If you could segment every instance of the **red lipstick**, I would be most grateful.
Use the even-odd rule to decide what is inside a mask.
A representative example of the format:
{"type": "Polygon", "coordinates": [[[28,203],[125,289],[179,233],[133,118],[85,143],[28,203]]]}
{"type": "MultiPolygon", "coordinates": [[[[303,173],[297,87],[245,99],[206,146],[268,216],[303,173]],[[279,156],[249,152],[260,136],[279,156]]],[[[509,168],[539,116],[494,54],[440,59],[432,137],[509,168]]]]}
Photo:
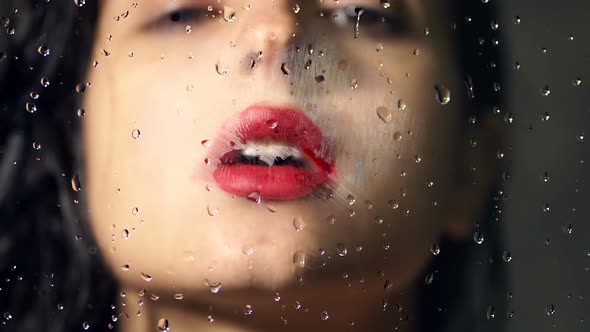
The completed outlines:
{"type": "Polygon", "coordinates": [[[259,105],[252,105],[238,115],[237,122],[223,127],[223,131],[229,130],[229,134],[236,138],[242,146],[261,144],[273,144],[297,152],[289,156],[270,157],[262,152],[263,157],[244,153],[252,149],[240,150],[235,142],[216,142],[217,146],[214,151],[221,151],[213,177],[221,189],[236,196],[248,196],[256,192],[264,200],[287,200],[296,199],[310,194],[318,187],[328,183],[336,172],[330,156],[330,144],[324,137],[320,129],[306,116],[300,111],[290,108],[259,105]],[[273,159],[270,165],[266,162],[273,159]]]}

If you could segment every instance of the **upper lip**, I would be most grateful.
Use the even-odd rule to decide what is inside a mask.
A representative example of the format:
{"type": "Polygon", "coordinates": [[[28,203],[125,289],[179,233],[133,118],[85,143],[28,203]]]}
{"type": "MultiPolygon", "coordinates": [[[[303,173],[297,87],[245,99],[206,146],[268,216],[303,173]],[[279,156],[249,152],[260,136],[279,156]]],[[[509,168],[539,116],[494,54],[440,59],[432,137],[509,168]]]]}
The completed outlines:
{"type": "Polygon", "coordinates": [[[242,147],[251,142],[271,141],[284,144],[299,149],[303,156],[303,161],[312,167],[328,173],[332,173],[334,166],[331,155],[329,142],[324,136],[319,128],[304,114],[294,108],[262,105],[256,104],[247,108],[239,114],[237,122],[224,128],[224,134],[228,133],[239,142],[234,142],[233,140],[217,142],[228,145],[214,150],[222,151],[220,157],[227,152],[235,151],[239,143],[242,147]]]}
{"type": "Polygon", "coordinates": [[[303,113],[293,108],[255,104],[244,110],[235,118],[236,122],[229,122],[221,128],[221,137],[217,138],[214,144],[213,155],[216,165],[213,177],[221,189],[236,196],[257,197],[256,201],[262,200],[286,200],[297,199],[314,193],[320,188],[333,185],[336,179],[331,153],[332,144],[323,136],[321,130],[303,113]]]}

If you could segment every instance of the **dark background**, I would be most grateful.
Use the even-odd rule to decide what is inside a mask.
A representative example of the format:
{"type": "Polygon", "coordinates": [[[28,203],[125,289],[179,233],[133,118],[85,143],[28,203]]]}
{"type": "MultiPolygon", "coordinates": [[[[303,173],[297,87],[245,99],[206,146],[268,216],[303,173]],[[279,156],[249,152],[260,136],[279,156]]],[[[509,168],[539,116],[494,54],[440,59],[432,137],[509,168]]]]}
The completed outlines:
{"type": "Polygon", "coordinates": [[[514,122],[508,126],[509,144],[506,154],[512,161],[506,188],[507,199],[502,220],[506,225],[507,249],[513,254],[510,263],[511,305],[515,316],[507,321],[508,331],[590,331],[590,305],[588,301],[590,282],[590,199],[587,183],[589,172],[590,152],[590,1],[576,1],[523,0],[500,2],[499,30],[503,33],[502,41],[506,58],[506,82],[501,86],[509,101],[503,108],[513,114],[514,122]],[[544,97],[540,90],[547,84],[551,93],[544,97]],[[545,308],[554,304],[555,312],[550,315],[545,308]],[[549,113],[549,120],[541,121],[545,112],[549,113]],[[514,69],[514,62],[520,62],[520,69],[514,69]],[[573,82],[579,77],[582,83],[576,86],[573,82]],[[520,16],[520,24],[515,24],[515,16],[520,16]],[[545,172],[549,175],[548,181],[544,182],[545,172]],[[550,210],[543,211],[547,203],[550,210]]]}

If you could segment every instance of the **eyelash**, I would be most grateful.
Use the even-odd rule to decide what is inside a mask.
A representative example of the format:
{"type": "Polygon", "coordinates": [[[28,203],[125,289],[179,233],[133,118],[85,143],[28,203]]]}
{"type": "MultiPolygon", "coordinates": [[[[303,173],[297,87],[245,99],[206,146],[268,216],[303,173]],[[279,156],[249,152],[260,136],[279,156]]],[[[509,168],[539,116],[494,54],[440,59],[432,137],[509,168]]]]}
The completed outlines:
{"type": "Polygon", "coordinates": [[[160,16],[148,25],[148,28],[152,29],[173,28],[180,24],[187,25],[198,23],[205,18],[210,11],[206,8],[198,7],[185,7],[177,9],[160,16]]]}

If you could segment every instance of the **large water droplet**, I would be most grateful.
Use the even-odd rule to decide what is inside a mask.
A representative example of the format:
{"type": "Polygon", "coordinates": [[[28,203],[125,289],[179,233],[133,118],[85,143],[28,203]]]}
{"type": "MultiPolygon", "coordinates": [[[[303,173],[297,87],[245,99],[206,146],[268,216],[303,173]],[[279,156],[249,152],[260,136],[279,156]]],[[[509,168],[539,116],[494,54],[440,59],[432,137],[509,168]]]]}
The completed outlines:
{"type": "Polygon", "coordinates": [[[26,102],[25,107],[26,111],[30,113],[35,113],[37,110],[37,105],[36,107],[35,103],[30,102],[26,102]]]}
{"type": "Polygon", "coordinates": [[[43,56],[48,56],[50,54],[50,50],[47,46],[43,45],[41,46],[39,46],[37,50],[39,54],[41,54],[43,56]]]}
{"type": "Polygon", "coordinates": [[[75,5],[79,7],[83,7],[85,5],[86,1],[87,0],[74,0],[75,5]]]}
{"type": "Polygon", "coordinates": [[[441,105],[445,105],[449,103],[451,99],[451,93],[449,89],[445,86],[441,84],[437,84],[436,86],[435,84],[435,95],[437,100],[441,105]]]}
{"type": "Polygon", "coordinates": [[[121,235],[125,240],[126,238],[126,240],[130,238],[130,233],[128,229],[124,229],[121,231],[121,235]]]}
{"type": "Polygon", "coordinates": [[[148,282],[152,280],[153,279],[152,276],[147,274],[143,272],[140,273],[142,279],[148,282]]]}
{"type": "Polygon", "coordinates": [[[484,241],[484,237],[482,233],[478,231],[476,231],[473,236],[473,240],[478,244],[482,244],[484,241]]]}
{"type": "Polygon", "coordinates": [[[236,20],[236,13],[234,9],[232,7],[228,6],[224,6],[223,11],[223,17],[226,22],[232,22],[236,20]]]}
{"type": "Polygon", "coordinates": [[[205,284],[209,289],[210,292],[214,294],[217,294],[220,290],[222,286],[223,285],[219,282],[212,282],[207,279],[205,279],[205,284]]]}
{"type": "Polygon", "coordinates": [[[547,315],[550,316],[554,314],[555,314],[556,310],[554,305],[552,304],[548,304],[545,309],[547,315]]]}
{"type": "Polygon", "coordinates": [[[158,331],[161,331],[166,332],[170,331],[170,327],[169,322],[166,318],[162,318],[158,320],[157,327],[158,331]]]}
{"type": "Polygon", "coordinates": [[[489,320],[491,320],[495,318],[495,307],[493,305],[489,305],[486,312],[486,318],[489,320]]]}
{"type": "Polygon", "coordinates": [[[347,255],[348,251],[346,247],[343,243],[337,243],[337,251],[339,255],[339,256],[343,257],[347,255]]]}
{"type": "Polygon", "coordinates": [[[302,217],[300,216],[296,216],[293,221],[293,225],[296,231],[302,231],[305,227],[305,223],[302,217]]]}
{"type": "Polygon", "coordinates": [[[305,266],[306,260],[306,256],[304,252],[300,250],[298,251],[296,251],[293,255],[293,264],[298,267],[300,268],[304,268],[305,266]]]}
{"type": "Polygon", "coordinates": [[[82,189],[79,178],[80,177],[76,174],[72,176],[71,181],[71,185],[72,189],[76,192],[81,191],[82,189]]]}
{"type": "Polygon", "coordinates": [[[40,84],[44,87],[49,87],[50,83],[49,79],[45,77],[43,77],[42,79],[41,77],[40,84]]]}
{"type": "Polygon", "coordinates": [[[251,315],[253,312],[252,306],[248,304],[244,306],[244,314],[247,315],[251,315]]]}
{"type": "Polygon", "coordinates": [[[323,311],[320,316],[323,321],[324,319],[324,321],[329,319],[330,316],[329,315],[327,311],[323,311]]]}
{"type": "Polygon", "coordinates": [[[227,75],[229,72],[229,68],[227,67],[223,67],[219,64],[215,64],[215,68],[217,73],[220,75],[227,75]]]}
{"type": "Polygon", "coordinates": [[[434,256],[438,256],[440,253],[440,246],[437,244],[433,244],[431,247],[431,252],[434,256]]]}
{"type": "Polygon", "coordinates": [[[281,70],[284,75],[287,76],[291,73],[291,71],[288,65],[286,64],[288,63],[283,62],[281,65],[281,70]]]}
{"type": "Polygon", "coordinates": [[[383,122],[388,123],[392,121],[392,112],[390,109],[383,106],[379,106],[381,107],[377,107],[376,112],[378,116],[383,122]]]}
{"type": "Polygon", "coordinates": [[[132,131],[131,135],[133,139],[137,139],[141,138],[141,133],[139,129],[136,129],[132,130],[132,131]]]}

